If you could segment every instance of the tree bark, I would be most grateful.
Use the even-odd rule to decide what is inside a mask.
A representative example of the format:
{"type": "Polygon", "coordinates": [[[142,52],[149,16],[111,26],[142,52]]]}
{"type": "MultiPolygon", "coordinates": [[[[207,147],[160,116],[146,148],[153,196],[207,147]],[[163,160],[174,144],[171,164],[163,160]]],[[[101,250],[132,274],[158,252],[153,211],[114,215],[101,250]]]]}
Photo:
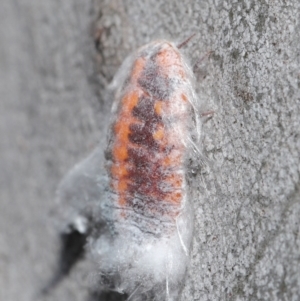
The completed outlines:
{"type": "Polygon", "coordinates": [[[188,43],[183,51],[192,65],[212,50],[209,59],[200,62],[196,71],[196,88],[200,101],[199,107],[202,112],[214,110],[213,118],[203,119],[201,143],[204,155],[208,162],[197,187],[198,199],[194,200],[195,228],[191,261],[181,300],[300,300],[300,192],[299,188],[300,150],[300,58],[300,5],[298,0],[191,1],[151,0],[146,1],[122,0],[87,1],[71,0],[2,0],[0,12],[0,85],[1,98],[0,137],[0,229],[0,299],[8,301],[21,300],[86,300],[92,281],[87,261],[80,262],[68,277],[48,296],[39,295],[40,290],[51,276],[55,267],[58,244],[57,231],[52,222],[55,218],[55,191],[64,174],[76,163],[88,155],[97,144],[104,145],[106,126],[112,101],[106,92],[107,85],[124,59],[138,47],[154,39],[162,38],[180,42],[195,33],[195,37],[188,43]]]}

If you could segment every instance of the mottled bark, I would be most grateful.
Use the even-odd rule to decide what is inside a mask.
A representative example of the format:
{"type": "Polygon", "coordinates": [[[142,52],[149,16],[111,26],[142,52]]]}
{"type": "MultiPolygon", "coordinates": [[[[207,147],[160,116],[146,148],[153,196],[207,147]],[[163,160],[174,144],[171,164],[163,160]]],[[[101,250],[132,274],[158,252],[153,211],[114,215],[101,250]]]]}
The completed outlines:
{"type": "Polygon", "coordinates": [[[55,271],[59,241],[55,224],[55,191],[63,175],[76,163],[87,155],[98,143],[103,144],[112,100],[106,90],[107,85],[126,56],[139,46],[157,38],[164,38],[181,42],[192,34],[197,34],[183,49],[187,57],[193,64],[210,51],[214,51],[209,59],[201,61],[196,71],[196,88],[200,98],[202,111],[214,110],[214,116],[205,121],[202,127],[203,151],[208,163],[196,188],[200,196],[194,203],[196,220],[192,256],[181,300],[300,300],[300,193],[299,189],[300,149],[300,72],[300,24],[299,1],[264,0],[225,1],[117,0],[95,1],[65,0],[2,0],[0,6],[0,203],[0,299],[8,301],[21,300],[86,300],[93,282],[88,261],[80,261],[67,278],[47,296],[37,295],[55,271]]]}

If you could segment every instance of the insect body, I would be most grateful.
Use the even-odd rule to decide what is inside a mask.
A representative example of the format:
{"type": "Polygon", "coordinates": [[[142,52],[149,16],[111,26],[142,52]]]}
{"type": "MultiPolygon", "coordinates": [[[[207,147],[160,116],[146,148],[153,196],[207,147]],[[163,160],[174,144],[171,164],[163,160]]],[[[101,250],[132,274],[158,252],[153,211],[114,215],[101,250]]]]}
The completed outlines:
{"type": "Polygon", "coordinates": [[[153,42],[141,48],[131,57],[121,73],[125,74],[122,81],[117,83],[119,87],[113,109],[114,117],[110,128],[107,148],[105,154],[106,176],[99,176],[97,164],[104,163],[98,158],[100,151],[96,152],[67,177],[60,189],[60,199],[70,202],[66,199],[76,199],[76,205],[70,215],[77,222],[72,222],[73,226],[88,235],[87,248],[96,264],[100,275],[99,286],[101,290],[112,290],[127,294],[129,300],[164,300],[173,301],[178,300],[187,264],[192,234],[192,212],[189,200],[190,196],[187,180],[186,165],[192,151],[192,143],[198,131],[194,112],[195,96],[192,86],[192,74],[183,57],[175,45],[163,40],[153,42]]]}

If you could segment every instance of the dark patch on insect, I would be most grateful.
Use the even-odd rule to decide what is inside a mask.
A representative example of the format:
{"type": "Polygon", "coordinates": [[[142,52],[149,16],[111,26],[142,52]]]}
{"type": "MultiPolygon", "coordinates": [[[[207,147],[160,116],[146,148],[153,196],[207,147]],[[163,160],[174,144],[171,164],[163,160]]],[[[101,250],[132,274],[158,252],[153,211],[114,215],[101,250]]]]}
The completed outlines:
{"type": "Polygon", "coordinates": [[[153,134],[157,129],[159,123],[163,122],[161,118],[155,111],[154,106],[155,100],[150,97],[142,96],[139,100],[137,105],[133,108],[132,113],[133,116],[137,118],[144,122],[141,124],[130,124],[130,130],[129,139],[132,143],[145,146],[153,150],[159,150],[159,143],[154,139],[153,134]]]}
{"type": "Polygon", "coordinates": [[[130,196],[138,196],[142,198],[144,203],[147,203],[149,197],[149,203],[153,203],[157,200],[163,200],[168,193],[162,189],[161,182],[165,181],[168,171],[166,168],[162,168],[161,160],[155,158],[155,153],[150,150],[143,150],[139,149],[129,148],[128,153],[129,156],[128,161],[132,167],[128,169],[128,177],[130,180],[127,189],[130,196]]]}
{"type": "Polygon", "coordinates": [[[153,150],[157,150],[159,149],[159,145],[155,139],[153,137],[153,133],[155,130],[155,124],[151,124],[150,122],[147,122],[143,124],[131,124],[129,128],[130,130],[130,134],[128,135],[130,142],[134,143],[135,144],[142,145],[148,148],[153,150]]]}
{"type": "Polygon", "coordinates": [[[147,64],[141,76],[138,80],[138,84],[148,92],[151,96],[155,98],[155,99],[164,100],[168,99],[172,91],[172,83],[171,79],[167,77],[162,75],[157,65],[154,61],[150,60],[147,64]]]}
{"type": "Polygon", "coordinates": [[[131,187],[134,189],[138,192],[148,193],[152,191],[161,194],[162,192],[159,188],[159,182],[164,180],[167,172],[165,168],[162,168],[162,163],[160,159],[155,158],[155,153],[151,152],[153,151],[130,148],[128,150],[128,161],[133,167],[127,171],[129,172],[129,177],[135,185],[137,187],[131,187]]]}
{"type": "Polygon", "coordinates": [[[142,96],[139,100],[137,106],[133,108],[132,115],[147,123],[152,123],[156,124],[162,121],[161,117],[156,113],[154,107],[155,101],[154,99],[150,97],[142,96]]]}

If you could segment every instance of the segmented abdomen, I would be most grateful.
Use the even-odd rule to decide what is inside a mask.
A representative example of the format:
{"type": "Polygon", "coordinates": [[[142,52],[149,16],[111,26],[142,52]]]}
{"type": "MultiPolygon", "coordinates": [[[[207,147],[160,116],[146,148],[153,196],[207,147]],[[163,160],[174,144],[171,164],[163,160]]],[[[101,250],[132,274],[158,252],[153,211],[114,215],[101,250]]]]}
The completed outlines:
{"type": "Polygon", "coordinates": [[[187,71],[179,52],[173,44],[162,41],[147,45],[139,50],[132,67],[130,77],[123,90],[114,124],[112,130],[113,137],[110,150],[112,161],[110,167],[110,185],[113,192],[115,205],[124,209],[122,215],[125,219],[129,210],[146,217],[153,217],[163,221],[174,219],[179,213],[186,196],[185,179],[185,169],[184,169],[188,131],[189,116],[191,108],[187,83],[187,71]]]}

